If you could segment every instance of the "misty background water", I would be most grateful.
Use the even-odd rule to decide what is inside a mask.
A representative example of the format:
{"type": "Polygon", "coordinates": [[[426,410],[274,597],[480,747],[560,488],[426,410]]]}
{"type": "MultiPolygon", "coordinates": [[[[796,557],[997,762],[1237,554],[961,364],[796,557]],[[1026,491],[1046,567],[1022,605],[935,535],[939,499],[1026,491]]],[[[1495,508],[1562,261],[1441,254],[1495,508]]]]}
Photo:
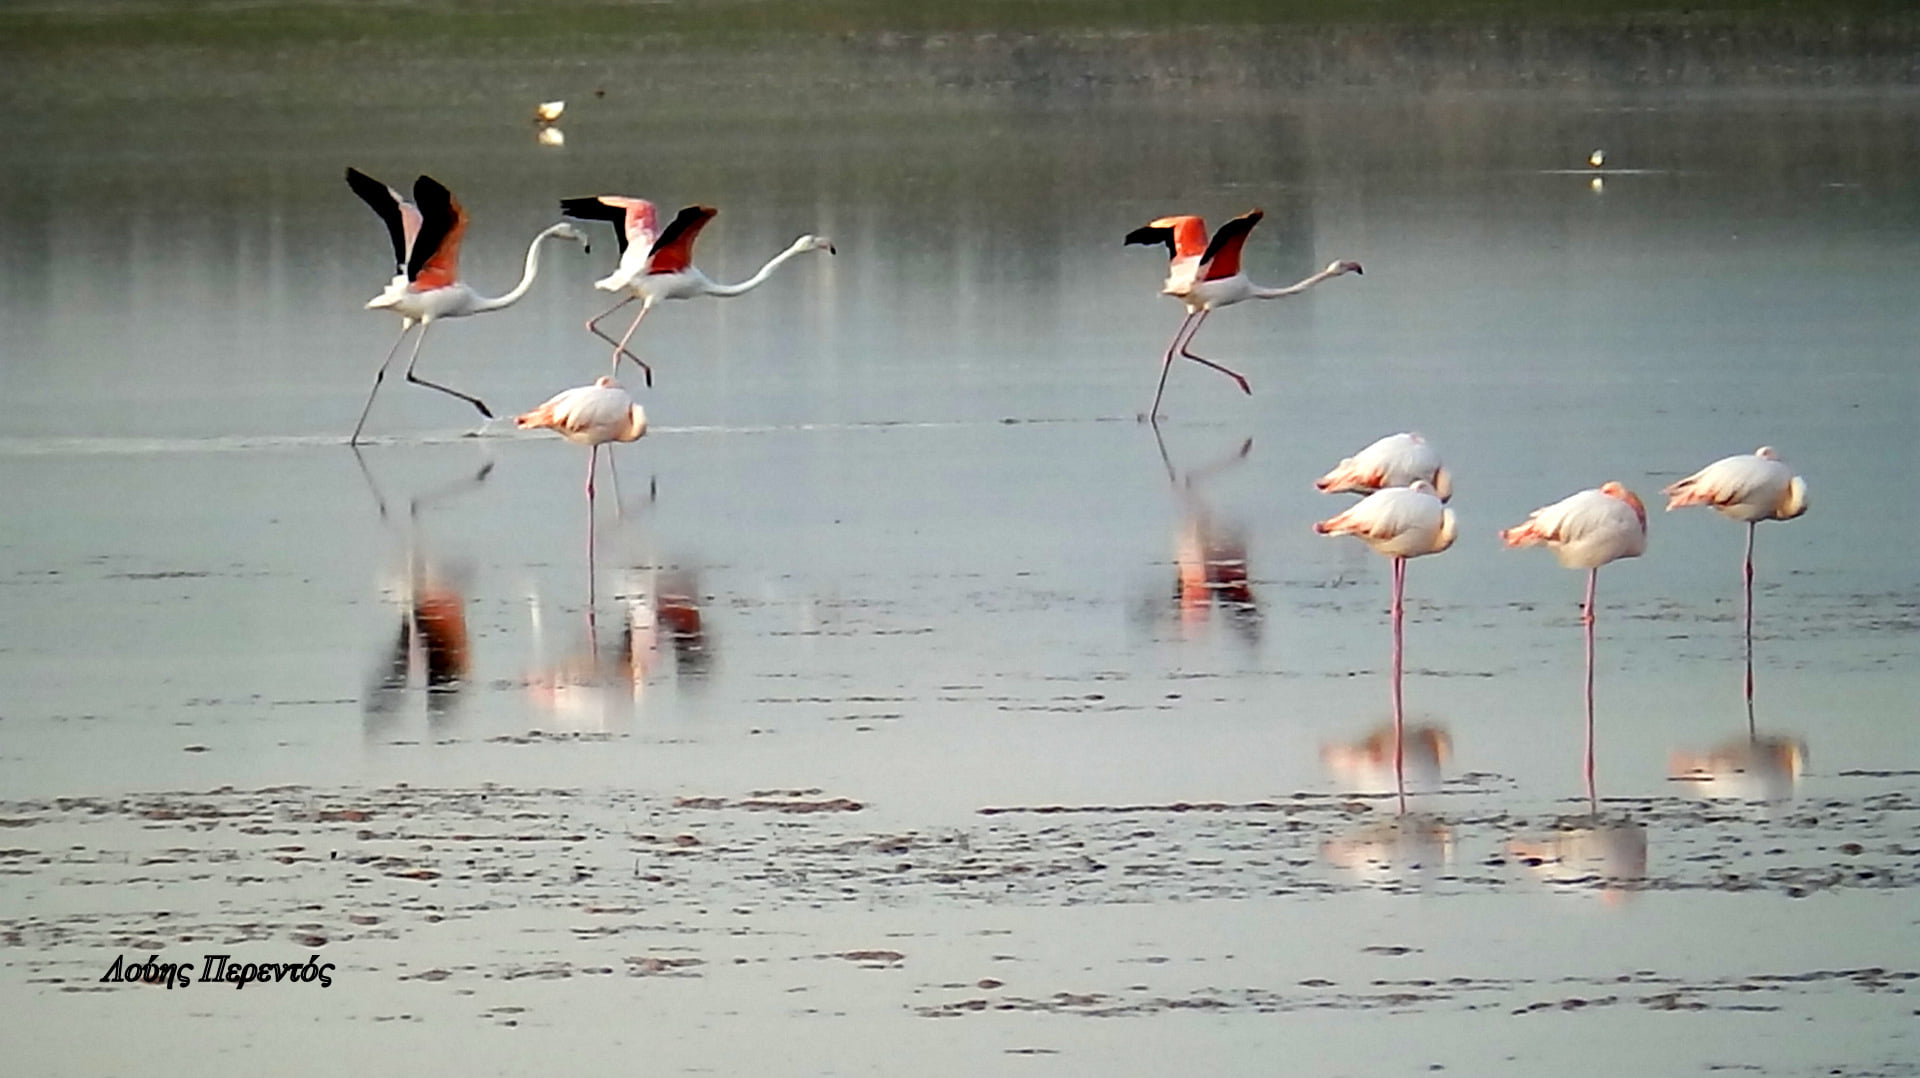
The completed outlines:
{"type": "MultiPolygon", "coordinates": [[[[1811,512],[1759,530],[1756,727],[1808,748],[1799,794],[1858,793],[1861,771],[1913,768],[1916,622],[1913,333],[1920,132],[1911,19],[1741,18],[1415,26],[1108,23],[889,27],[824,6],[823,26],[599,6],[552,20],[505,5],[457,28],[404,8],[341,6],[208,22],[137,5],[28,8],[4,17],[0,177],[0,595],[0,784],[12,797],[293,783],[504,783],[710,794],[792,785],[861,797],[882,820],[961,819],[984,805],[1253,798],[1366,786],[1322,765],[1324,746],[1359,740],[1386,718],[1385,562],[1309,528],[1347,503],[1312,491],[1314,476],[1383,433],[1419,430],[1455,472],[1459,545],[1410,567],[1408,710],[1451,736],[1450,789],[1506,808],[1580,798],[1578,576],[1493,534],[1570,491],[1619,478],[1655,505],[1648,555],[1600,574],[1599,793],[1672,795],[1671,756],[1747,738],[1738,637],[1740,528],[1707,512],[1659,514],[1657,488],[1719,457],[1773,444],[1809,482],[1811,512]],[[602,495],[593,637],[604,651],[639,624],[639,687],[560,708],[544,690],[588,638],[584,451],[556,440],[481,436],[464,404],[389,379],[359,459],[343,444],[396,320],[361,308],[388,276],[384,232],[340,179],[347,164],[401,187],[422,171],[448,184],[471,214],[462,271],[484,293],[504,292],[560,197],[611,192],[720,208],[697,250],[712,277],[737,281],[803,231],[832,235],[839,255],[801,257],[749,297],[663,306],[637,338],[656,372],[647,439],[618,449],[625,516],[602,495]],[[1367,266],[1297,299],[1232,308],[1210,319],[1195,348],[1249,373],[1254,396],[1191,364],[1174,368],[1162,435],[1139,422],[1180,307],[1158,294],[1163,258],[1119,239],[1152,216],[1193,211],[1214,220],[1263,207],[1245,262],[1255,281],[1286,284],[1339,257],[1367,266]],[[389,685],[404,595],[429,577],[463,606],[472,658],[454,693],[428,694],[416,669],[389,685]],[[1236,602],[1178,604],[1180,551],[1208,543],[1246,551],[1248,592],[1236,602]],[[698,648],[676,647],[656,599],[678,589],[700,608],[698,648]],[[563,147],[539,144],[531,108],[564,97],[563,147]]],[[[515,309],[435,326],[419,368],[513,413],[605,372],[607,351],[582,330],[615,247],[601,226],[591,255],[549,244],[534,289],[515,309]]]]}

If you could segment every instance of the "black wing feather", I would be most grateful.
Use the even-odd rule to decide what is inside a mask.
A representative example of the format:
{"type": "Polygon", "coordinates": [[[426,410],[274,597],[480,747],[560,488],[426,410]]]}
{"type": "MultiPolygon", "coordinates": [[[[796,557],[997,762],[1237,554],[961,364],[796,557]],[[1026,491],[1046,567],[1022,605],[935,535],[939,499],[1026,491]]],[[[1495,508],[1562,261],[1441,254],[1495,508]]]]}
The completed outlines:
{"type": "Polygon", "coordinates": [[[422,222],[410,257],[407,262],[406,271],[409,280],[415,279],[451,232],[456,221],[451,193],[439,182],[423,174],[417,178],[414,187],[414,202],[422,216],[422,222]]]}
{"type": "Polygon", "coordinates": [[[563,215],[583,220],[603,220],[613,224],[617,240],[619,254],[623,256],[628,246],[628,240],[625,232],[626,208],[605,203],[595,196],[560,199],[560,207],[563,215]]]}
{"type": "Polygon", "coordinates": [[[1170,259],[1175,256],[1174,232],[1171,228],[1144,226],[1127,233],[1123,245],[1142,245],[1165,244],[1170,259]]]}
{"type": "Polygon", "coordinates": [[[1201,266],[1210,263],[1223,247],[1236,238],[1244,238],[1264,216],[1263,210],[1256,209],[1223,223],[1212,237],[1200,261],[1201,266]]]}
{"type": "Polygon", "coordinates": [[[346,180],[352,190],[379,215],[388,228],[394,251],[395,273],[400,272],[406,260],[404,225],[402,214],[394,194],[388,186],[349,166],[346,170],[346,180]]]}

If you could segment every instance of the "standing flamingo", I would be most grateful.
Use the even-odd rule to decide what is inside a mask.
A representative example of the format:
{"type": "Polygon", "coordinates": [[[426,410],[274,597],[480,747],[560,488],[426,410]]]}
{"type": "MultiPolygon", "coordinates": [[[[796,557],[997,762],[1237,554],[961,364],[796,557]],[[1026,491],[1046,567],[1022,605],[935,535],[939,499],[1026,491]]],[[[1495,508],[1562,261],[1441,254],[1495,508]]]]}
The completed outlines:
{"type": "Polygon", "coordinates": [[[1418,434],[1404,432],[1384,437],[1372,443],[1351,457],[1342,459],[1338,465],[1316,481],[1316,488],[1325,493],[1353,492],[1367,494],[1386,488],[1406,486],[1419,478],[1432,484],[1438,497],[1444,502],[1451,498],[1451,477],[1436,451],[1418,434]]]}
{"type": "Polygon", "coordinates": [[[1615,560],[1637,557],[1645,552],[1647,537],[1646,510],[1638,496],[1614,480],[1598,488],[1581,491],[1532,513],[1523,524],[1499,532],[1508,547],[1543,544],[1553,551],[1563,567],[1588,570],[1587,592],[1581,619],[1585,632],[1585,690],[1586,742],[1584,770],[1590,807],[1598,811],[1594,782],[1594,654],[1595,595],[1598,568],[1615,560]]]}
{"type": "Polygon", "coordinates": [[[563,214],[582,219],[611,221],[619,228],[620,262],[614,273],[593,283],[595,288],[610,292],[627,292],[626,297],[588,322],[588,329],[598,336],[615,344],[611,362],[616,371],[622,354],[642,367],[648,387],[652,384],[651,368],[625,347],[648,312],[661,300],[709,296],[728,298],[743,294],[763,284],[779,266],[794,256],[814,249],[837,253],[829,238],[810,234],[802,235],[749,278],[731,286],[714,282],[692,264],[693,248],[699,232],[719,211],[700,205],[684,207],[656,238],[654,234],[654,208],[644,200],[607,195],[562,199],[560,204],[563,214]],[[640,312],[617,343],[599,330],[598,322],[635,299],[643,301],[640,312]]]}
{"type": "Polygon", "coordinates": [[[1753,695],[1752,646],[1752,617],[1753,555],[1755,528],[1761,520],[1791,520],[1805,513],[1808,506],[1804,480],[1795,476],[1773,448],[1764,445],[1752,454],[1726,457],[1663,489],[1669,500],[1667,510],[1694,505],[1708,505],[1749,527],[1743,565],[1746,668],[1746,695],[1751,727],[1753,695]]]}
{"type": "Polygon", "coordinates": [[[633,442],[644,436],[647,430],[647,419],[643,408],[610,377],[602,376],[593,385],[564,390],[533,410],[516,417],[516,427],[552,429],[573,443],[589,445],[590,452],[586,491],[590,501],[594,495],[594,479],[599,447],[606,442],[633,442]]]}
{"type": "Polygon", "coordinates": [[[1378,490],[1336,516],[1313,525],[1316,532],[1325,535],[1353,535],[1392,560],[1392,601],[1390,611],[1393,641],[1390,685],[1395,738],[1394,764],[1402,811],[1405,807],[1402,686],[1405,561],[1409,558],[1442,552],[1451,546],[1455,537],[1455,516],[1439,497],[1432,483],[1417,479],[1409,486],[1378,490]]]}
{"type": "MultiPolygon", "coordinates": [[[[595,564],[594,528],[595,470],[601,444],[612,442],[633,442],[644,436],[648,425],[644,409],[610,377],[602,376],[593,385],[564,390],[533,410],[516,417],[516,428],[550,428],[572,442],[588,445],[590,450],[586,486],[588,514],[587,547],[589,608],[594,600],[595,564]]],[[[616,474],[616,498],[619,493],[616,474]]]]}
{"type": "Polygon", "coordinates": [[[352,189],[386,222],[394,250],[396,274],[385,290],[365,305],[369,309],[390,308],[402,317],[402,331],[380,367],[349,444],[356,445],[374,399],[391,362],[409,330],[420,325],[406,372],[406,380],[452,395],[473,405],[486,419],[494,416],[481,399],[415,376],[414,367],[428,327],[437,319],[473,315],[513,305],[529,290],[537,273],[540,245],[547,238],[561,238],[586,243],[585,235],[563,221],[537,234],[529,245],[522,279],[510,292],[494,298],[482,297],[459,279],[458,257],[468,215],[445,187],[427,175],[417,177],[411,202],[395,190],[349,166],[345,178],[352,189]]]}
{"type": "Polygon", "coordinates": [[[1169,272],[1161,293],[1181,299],[1188,311],[1166,352],[1160,382],[1147,419],[1155,422],[1172,360],[1176,354],[1230,376],[1247,395],[1252,392],[1246,378],[1234,370],[1190,352],[1188,346],[1211,310],[1251,299],[1272,299],[1298,294],[1326,279],[1348,273],[1363,273],[1360,263],[1341,260],[1289,287],[1267,288],[1254,285],[1240,269],[1241,253],[1248,234],[1265,214],[1257,208],[1225,223],[1208,239],[1202,216],[1178,215],[1156,219],[1126,235],[1124,244],[1166,244],[1170,254],[1169,272]]]}

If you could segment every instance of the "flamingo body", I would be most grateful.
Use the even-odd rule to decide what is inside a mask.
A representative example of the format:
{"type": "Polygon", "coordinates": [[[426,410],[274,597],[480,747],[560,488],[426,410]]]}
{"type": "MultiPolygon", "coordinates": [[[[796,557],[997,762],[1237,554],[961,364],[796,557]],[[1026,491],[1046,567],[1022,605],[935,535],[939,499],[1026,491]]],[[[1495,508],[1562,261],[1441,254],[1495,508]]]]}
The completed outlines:
{"type": "Polygon", "coordinates": [[[1395,558],[1408,558],[1442,552],[1451,546],[1455,538],[1455,517],[1438,496],[1433,485],[1424,480],[1417,480],[1407,487],[1395,487],[1375,491],[1345,511],[1314,526],[1316,532],[1325,535],[1351,535],[1365,541],[1376,553],[1395,558]]]}
{"type": "Polygon", "coordinates": [[[1346,458],[1316,482],[1316,489],[1326,493],[1354,493],[1369,494],[1382,489],[1408,486],[1416,480],[1425,480],[1433,486],[1436,494],[1443,502],[1449,500],[1451,493],[1451,475],[1442,463],[1439,454],[1418,434],[1404,432],[1380,438],[1351,457],[1346,458]]]}
{"type": "Polygon", "coordinates": [[[1619,559],[1637,557],[1644,553],[1647,540],[1646,510],[1638,497],[1618,482],[1609,482],[1597,489],[1584,490],[1535,511],[1522,524],[1499,533],[1508,547],[1544,545],[1554,552],[1562,567],[1591,570],[1619,559]]]}
{"type": "Polygon", "coordinates": [[[1749,524],[1764,520],[1791,520],[1805,513],[1807,506],[1805,482],[1793,473],[1772,447],[1762,447],[1752,454],[1725,457],[1662,490],[1669,498],[1667,510],[1696,505],[1708,505],[1730,518],[1749,524]]]}
{"type": "Polygon", "coordinates": [[[596,446],[609,442],[632,442],[644,436],[648,427],[644,409],[610,377],[600,377],[594,384],[563,391],[533,410],[516,417],[516,427],[550,429],[577,444],[596,446]]]}

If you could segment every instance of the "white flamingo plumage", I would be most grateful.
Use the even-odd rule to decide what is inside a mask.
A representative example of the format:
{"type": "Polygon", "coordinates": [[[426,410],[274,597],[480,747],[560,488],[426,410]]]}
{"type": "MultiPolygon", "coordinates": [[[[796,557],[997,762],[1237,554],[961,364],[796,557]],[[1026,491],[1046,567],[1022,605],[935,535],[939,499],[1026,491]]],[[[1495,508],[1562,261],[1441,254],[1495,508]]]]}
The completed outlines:
{"type": "Polygon", "coordinates": [[[1405,564],[1409,558],[1442,552],[1454,543],[1456,523],[1453,512],[1444,505],[1431,482],[1416,479],[1410,486],[1383,489],[1370,494],[1340,514],[1313,526],[1320,535],[1353,535],[1392,561],[1392,600],[1390,611],[1393,641],[1390,683],[1395,740],[1395,772],[1404,812],[1404,720],[1402,693],[1405,564]]]}
{"type": "Polygon", "coordinates": [[[1363,273],[1360,262],[1339,261],[1293,285],[1282,287],[1257,287],[1241,269],[1241,255],[1247,236],[1264,215],[1258,208],[1224,223],[1209,239],[1202,216],[1180,215],[1159,218],[1125,235],[1124,244],[1165,245],[1170,254],[1169,272],[1161,293],[1181,299],[1188,311],[1165,354],[1160,382],[1147,419],[1155,421],[1172,360],[1176,354],[1230,376],[1246,394],[1252,393],[1244,375],[1189,351],[1189,344],[1212,310],[1252,299],[1272,299],[1295,295],[1329,278],[1349,273],[1363,273]]]}
{"type": "Polygon", "coordinates": [[[620,263],[613,273],[593,284],[602,291],[628,293],[623,299],[588,322],[588,329],[614,345],[612,364],[616,371],[622,354],[642,367],[647,385],[652,385],[651,367],[627,349],[626,344],[650,310],[661,300],[707,296],[726,298],[742,295],[764,283],[785,261],[813,249],[836,253],[829,238],[810,234],[802,235],[747,279],[732,285],[713,282],[693,264],[693,247],[700,231],[719,211],[699,204],[683,208],[665,228],[654,235],[655,211],[649,202],[624,196],[604,195],[564,199],[559,203],[564,214],[581,219],[610,221],[619,229],[620,263]],[[600,331],[597,323],[637,298],[642,308],[618,342],[600,331]]]}
{"type": "Polygon", "coordinates": [[[537,273],[541,243],[552,237],[586,243],[586,236],[569,224],[561,221],[537,234],[529,244],[522,278],[512,290],[498,297],[483,297],[459,279],[458,258],[468,216],[446,187],[425,174],[416,179],[412,199],[349,166],[345,176],[350,188],[379,215],[388,228],[393,247],[396,273],[384,291],[365,305],[369,309],[391,309],[402,317],[402,330],[379,369],[349,443],[356,446],[375,396],[407,332],[418,323],[420,327],[406,371],[406,380],[464,399],[489,420],[494,414],[479,398],[417,377],[413,371],[428,328],[437,319],[468,316],[509,307],[527,294],[537,273]]]}
{"type": "Polygon", "coordinates": [[[613,378],[603,376],[591,385],[563,391],[532,410],[515,418],[517,428],[549,428],[572,442],[591,447],[586,490],[590,500],[594,494],[594,473],[599,447],[607,442],[633,442],[644,436],[647,430],[647,419],[643,408],[613,378]]]}
{"type": "Polygon", "coordinates": [[[1522,524],[1499,532],[1508,547],[1546,545],[1564,567],[1588,570],[1587,590],[1581,618],[1585,632],[1585,682],[1586,741],[1584,771],[1590,805],[1598,811],[1594,780],[1594,655],[1595,594],[1598,568],[1619,559],[1638,557],[1645,552],[1647,540],[1647,513],[1640,498],[1618,481],[1610,481],[1595,489],[1584,490],[1533,512],[1522,524]]]}
{"type": "Polygon", "coordinates": [[[1342,459],[1338,465],[1316,481],[1316,488],[1325,493],[1354,493],[1369,494],[1382,489],[1408,486],[1415,480],[1425,480],[1433,485],[1436,494],[1443,502],[1450,499],[1452,488],[1451,475],[1442,463],[1439,454],[1419,434],[1403,432],[1378,439],[1351,457],[1342,459]]]}
{"type": "Polygon", "coordinates": [[[1753,556],[1755,528],[1763,520],[1792,520],[1806,513],[1808,505],[1805,481],[1793,472],[1772,447],[1762,446],[1752,454],[1725,457],[1663,489],[1669,499],[1666,510],[1696,505],[1708,506],[1748,526],[1743,568],[1745,645],[1746,649],[1746,692],[1750,725],[1752,721],[1753,681],[1752,660],[1753,556]]]}

